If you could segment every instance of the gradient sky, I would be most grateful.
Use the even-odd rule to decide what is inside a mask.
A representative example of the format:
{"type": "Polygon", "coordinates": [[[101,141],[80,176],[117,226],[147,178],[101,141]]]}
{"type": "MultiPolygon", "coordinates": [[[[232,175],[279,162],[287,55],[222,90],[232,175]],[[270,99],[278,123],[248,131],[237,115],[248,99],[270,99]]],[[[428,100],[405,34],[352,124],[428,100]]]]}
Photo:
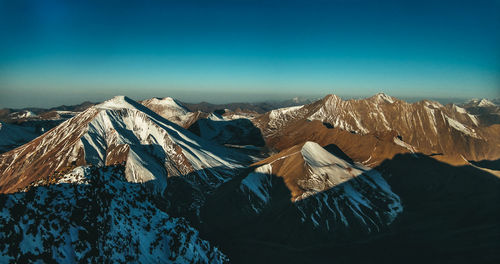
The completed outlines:
{"type": "Polygon", "coordinates": [[[0,107],[51,106],[80,103],[85,100],[100,101],[118,94],[124,94],[136,99],[170,96],[189,102],[206,101],[217,103],[232,101],[254,101],[289,98],[293,96],[321,96],[331,93],[347,96],[369,96],[381,91],[399,97],[490,97],[500,97],[500,1],[355,1],[244,1],[120,1],[0,0],[0,107]]]}

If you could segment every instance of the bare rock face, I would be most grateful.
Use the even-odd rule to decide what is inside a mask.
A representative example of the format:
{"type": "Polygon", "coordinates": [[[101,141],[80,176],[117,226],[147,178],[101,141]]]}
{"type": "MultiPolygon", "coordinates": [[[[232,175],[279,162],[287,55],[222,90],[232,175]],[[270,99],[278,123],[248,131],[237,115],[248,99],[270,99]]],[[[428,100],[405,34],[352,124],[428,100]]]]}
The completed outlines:
{"type": "Polygon", "coordinates": [[[105,168],[79,167],[61,177],[57,182],[46,185],[46,181],[39,181],[23,192],[0,195],[0,252],[0,263],[123,263],[127,262],[144,263],[223,263],[228,261],[226,256],[206,241],[199,238],[198,232],[188,225],[185,220],[172,217],[158,208],[148,189],[141,185],[127,182],[124,176],[124,166],[113,166],[105,168]]]}
{"type": "Polygon", "coordinates": [[[222,182],[245,163],[249,161],[248,157],[204,140],[163,118],[152,111],[127,97],[119,96],[90,108],[70,119],[29,143],[9,152],[0,155],[0,192],[12,192],[24,187],[34,181],[65,172],[76,166],[87,165],[101,166],[124,163],[126,179],[132,182],[149,182],[153,189],[162,192],[166,187],[166,179],[173,176],[192,175],[199,182],[203,182],[209,185],[216,185],[222,182]]]}
{"type": "MultiPolygon", "coordinates": [[[[286,137],[291,130],[295,130],[302,126],[307,126],[306,121],[321,121],[327,128],[344,130],[357,135],[372,135],[399,146],[410,152],[421,152],[429,155],[436,154],[453,157],[456,162],[467,160],[499,159],[500,155],[500,125],[496,124],[489,126],[482,124],[475,115],[468,113],[465,109],[455,105],[444,106],[437,102],[426,100],[415,103],[408,103],[383,94],[378,94],[370,98],[359,100],[344,100],[334,95],[329,95],[314,103],[307,105],[274,110],[253,120],[256,126],[260,128],[267,142],[273,147],[278,142],[277,149],[283,149],[280,144],[286,147],[291,147],[279,137],[286,137]],[[392,139],[386,137],[393,134],[392,139]]],[[[340,145],[340,141],[321,142],[323,146],[328,143],[340,145]]],[[[308,138],[315,133],[305,131],[308,135],[298,137],[308,138]]]]}

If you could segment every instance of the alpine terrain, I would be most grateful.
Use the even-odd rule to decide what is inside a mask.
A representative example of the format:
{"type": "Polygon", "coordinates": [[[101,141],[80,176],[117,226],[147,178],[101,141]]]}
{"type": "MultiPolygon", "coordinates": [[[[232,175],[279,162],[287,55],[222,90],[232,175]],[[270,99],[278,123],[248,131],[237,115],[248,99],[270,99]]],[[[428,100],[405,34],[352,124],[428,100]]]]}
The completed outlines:
{"type": "Polygon", "coordinates": [[[500,137],[499,106],[485,99],[468,101],[462,104],[447,104],[426,100],[411,103],[380,93],[368,98],[344,100],[334,94],[315,101],[292,100],[279,103],[187,104],[169,97],[136,101],[125,96],[117,96],[101,103],[42,110],[36,109],[5,110],[0,128],[0,242],[0,262],[29,263],[331,263],[499,263],[500,238],[500,137]]]}

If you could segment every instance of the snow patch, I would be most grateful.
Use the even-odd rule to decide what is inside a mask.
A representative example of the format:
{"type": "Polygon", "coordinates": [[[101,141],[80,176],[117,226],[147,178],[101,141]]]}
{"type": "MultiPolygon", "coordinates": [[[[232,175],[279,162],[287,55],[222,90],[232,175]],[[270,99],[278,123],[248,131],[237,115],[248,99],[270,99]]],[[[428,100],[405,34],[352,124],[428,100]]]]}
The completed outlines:
{"type": "Polygon", "coordinates": [[[403,141],[396,137],[393,138],[394,143],[404,148],[408,149],[411,153],[415,153],[416,151],[416,149],[411,145],[403,141]]]}
{"type": "Polygon", "coordinates": [[[462,133],[472,137],[478,138],[478,137],[474,129],[468,127],[454,119],[447,116],[446,117],[449,125],[456,130],[462,132],[462,133]]]}

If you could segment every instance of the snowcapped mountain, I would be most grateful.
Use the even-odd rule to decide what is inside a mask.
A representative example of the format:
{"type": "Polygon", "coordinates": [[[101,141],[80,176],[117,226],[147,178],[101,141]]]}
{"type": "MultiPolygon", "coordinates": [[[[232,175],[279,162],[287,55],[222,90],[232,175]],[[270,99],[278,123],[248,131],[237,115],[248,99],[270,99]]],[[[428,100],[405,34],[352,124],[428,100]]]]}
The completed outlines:
{"type": "Polygon", "coordinates": [[[478,106],[483,107],[491,106],[495,106],[496,105],[492,102],[486,99],[481,99],[478,104],[478,106]]]}
{"type": "Polygon", "coordinates": [[[329,95],[314,103],[307,105],[274,110],[253,120],[256,126],[260,128],[267,142],[284,135],[283,131],[299,122],[304,120],[311,121],[317,120],[332,128],[336,128],[360,135],[370,135],[395,132],[395,143],[413,152],[420,152],[428,154],[440,153],[470,160],[494,159],[500,157],[500,141],[497,136],[500,132],[500,125],[494,126],[483,126],[476,116],[469,113],[463,108],[456,105],[448,105],[444,106],[437,102],[426,100],[415,103],[408,103],[381,93],[369,98],[358,100],[343,100],[335,95],[329,95]]]}
{"type": "Polygon", "coordinates": [[[0,258],[0,262],[31,263],[39,262],[44,263],[54,262],[59,263],[123,263],[127,262],[146,263],[223,263],[228,260],[226,256],[207,242],[199,238],[198,232],[189,226],[185,220],[171,217],[156,206],[155,199],[144,186],[126,181],[123,166],[113,166],[104,168],[88,167],[78,167],[55,182],[39,181],[32,185],[24,192],[0,195],[0,258]]]}
{"type": "Polygon", "coordinates": [[[128,181],[148,183],[155,191],[162,192],[167,186],[167,177],[184,176],[195,182],[211,186],[215,186],[226,180],[237,170],[251,160],[246,156],[232,151],[202,139],[162,117],[140,104],[124,96],[119,96],[88,109],[27,144],[0,156],[0,169],[3,173],[0,178],[1,192],[12,192],[24,187],[36,180],[63,173],[76,166],[88,164],[100,166],[125,163],[125,175],[128,181]]]}
{"type": "MultiPolygon", "coordinates": [[[[498,107],[484,103],[472,106],[448,104],[425,100],[410,104],[383,93],[361,100],[343,100],[333,94],[311,104],[275,109],[262,115],[252,111],[219,109],[212,113],[192,112],[172,98],[153,98],[139,103],[121,95],[78,113],[70,110],[58,110],[49,115],[35,113],[46,121],[53,117],[62,123],[28,143],[0,155],[0,217],[0,262],[57,262],[218,263],[230,261],[236,263],[284,262],[297,263],[330,263],[333,255],[341,263],[375,258],[387,260],[386,249],[401,248],[403,253],[395,252],[401,261],[416,248],[432,253],[443,244],[446,248],[439,252],[443,257],[476,244],[487,260],[492,258],[498,230],[493,227],[498,221],[498,165],[500,154],[500,123],[493,119],[498,107]]],[[[1,124],[0,143],[25,134],[16,126],[1,124]]]]}
{"type": "Polygon", "coordinates": [[[488,107],[497,106],[495,103],[485,98],[481,99],[472,99],[465,103],[464,106],[470,107],[474,106],[479,107],[488,107]]]}
{"type": "Polygon", "coordinates": [[[487,126],[496,124],[500,124],[500,107],[498,103],[496,104],[493,102],[486,99],[473,99],[461,105],[465,109],[470,113],[476,116],[479,120],[481,124],[487,126]]]}
{"type": "Polygon", "coordinates": [[[300,213],[300,221],[312,223],[313,227],[329,231],[347,230],[354,227],[358,230],[364,230],[368,232],[378,231],[389,225],[403,209],[398,196],[392,192],[390,187],[382,177],[379,172],[357,163],[350,163],[332,154],[314,142],[308,142],[292,147],[255,164],[256,169],[241,181],[240,190],[247,194],[252,209],[259,213],[267,207],[272,199],[272,177],[281,177],[290,192],[292,200],[300,213]]]}

